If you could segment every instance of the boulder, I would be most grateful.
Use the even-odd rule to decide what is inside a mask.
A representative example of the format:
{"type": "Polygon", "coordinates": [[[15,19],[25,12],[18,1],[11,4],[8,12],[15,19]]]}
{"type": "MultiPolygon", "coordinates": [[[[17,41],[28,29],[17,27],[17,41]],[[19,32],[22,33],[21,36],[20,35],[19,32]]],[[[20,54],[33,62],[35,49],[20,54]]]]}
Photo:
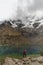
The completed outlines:
{"type": "Polygon", "coordinates": [[[37,60],[39,63],[43,63],[43,57],[41,56],[37,58],[37,60]]]}

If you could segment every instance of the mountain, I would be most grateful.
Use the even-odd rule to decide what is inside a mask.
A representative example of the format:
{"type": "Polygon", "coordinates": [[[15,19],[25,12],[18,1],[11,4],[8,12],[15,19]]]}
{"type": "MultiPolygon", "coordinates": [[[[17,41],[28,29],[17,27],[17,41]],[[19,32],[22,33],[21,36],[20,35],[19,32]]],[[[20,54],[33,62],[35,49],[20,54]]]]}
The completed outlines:
{"type": "Polygon", "coordinates": [[[36,18],[36,16],[32,16],[32,18],[31,16],[29,20],[29,17],[26,17],[25,21],[26,20],[25,24],[24,22],[23,24],[23,20],[17,19],[19,20],[15,20],[11,21],[13,20],[5,21],[1,24],[0,25],[0,45],[13,45],[17,46],[30,45],[38,45],[43,44],[43,16],[40,20],[40,18],[36,18]],[[26,22],[27,22],[27,23],[26,24],[26,22]]]}
{"type": "Polygon", "coordinates": [[[1,24],[0,27],[0,45],[13,45],[18,46],[23,45],[27,43],[28,44],[29,43],[30,45],[31,40],[22,35],[22,32],[17,29],[19,28],[12,28],[12,27],[7,21],[5,24],[5,22],[1,24]]]}

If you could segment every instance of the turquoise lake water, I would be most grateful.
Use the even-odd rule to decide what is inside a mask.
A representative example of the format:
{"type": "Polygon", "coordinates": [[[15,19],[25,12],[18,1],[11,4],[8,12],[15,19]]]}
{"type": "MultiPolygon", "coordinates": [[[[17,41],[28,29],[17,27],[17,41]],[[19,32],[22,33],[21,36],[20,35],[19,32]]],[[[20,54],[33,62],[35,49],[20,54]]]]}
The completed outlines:
{"type": "Polygon", "coordinates": [[[35,46],[37,45],[33,46],[35,45],[31,46],[33,45],[29,46],[17,47],[17,48],[13,46],[0,46],[0,55],[6,54],[4,55],[9,54],[13,54],[17,53],[18,54],[22,54],[23,50],[26,49],[27,49],[27,54],[35,54],[40,53],[41,50],[43,50],[43,46],[35,46]]]}

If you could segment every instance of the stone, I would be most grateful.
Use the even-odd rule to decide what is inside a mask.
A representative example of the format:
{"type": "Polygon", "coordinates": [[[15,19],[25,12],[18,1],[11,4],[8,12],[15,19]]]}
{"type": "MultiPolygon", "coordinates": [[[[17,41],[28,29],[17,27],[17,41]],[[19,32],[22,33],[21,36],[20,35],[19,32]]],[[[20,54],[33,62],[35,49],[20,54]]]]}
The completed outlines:
{"type": "Polygon", "coordinates": [[[43,57],[41,56],[37,58],[37,60],[40,64],[43,63],[43,57]]]}

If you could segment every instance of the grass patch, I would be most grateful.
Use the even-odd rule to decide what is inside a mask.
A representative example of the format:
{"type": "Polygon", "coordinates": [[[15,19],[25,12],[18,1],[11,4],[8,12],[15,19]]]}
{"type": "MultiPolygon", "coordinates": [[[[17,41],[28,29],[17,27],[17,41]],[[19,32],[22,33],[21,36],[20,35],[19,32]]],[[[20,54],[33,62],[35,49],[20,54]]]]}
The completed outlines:
{"type": "Polygon", "coordinates": [[[41,56],[43,56],[43,49],[40,53],[41,56]]]}
{"type": "Polygon", "coordinates": [[[0,55],[0,65],[3,65],[4,61],[6,57],[16,58],[20,59],[24,57],[23,56],[19,54],[8,54],[6,55],[0,55]]]}
{"type": "Polygon", "coordinates": [[[39,54],[31,54],[27,56],[34,57],[39,57],[41,55],[39,54]]]}

